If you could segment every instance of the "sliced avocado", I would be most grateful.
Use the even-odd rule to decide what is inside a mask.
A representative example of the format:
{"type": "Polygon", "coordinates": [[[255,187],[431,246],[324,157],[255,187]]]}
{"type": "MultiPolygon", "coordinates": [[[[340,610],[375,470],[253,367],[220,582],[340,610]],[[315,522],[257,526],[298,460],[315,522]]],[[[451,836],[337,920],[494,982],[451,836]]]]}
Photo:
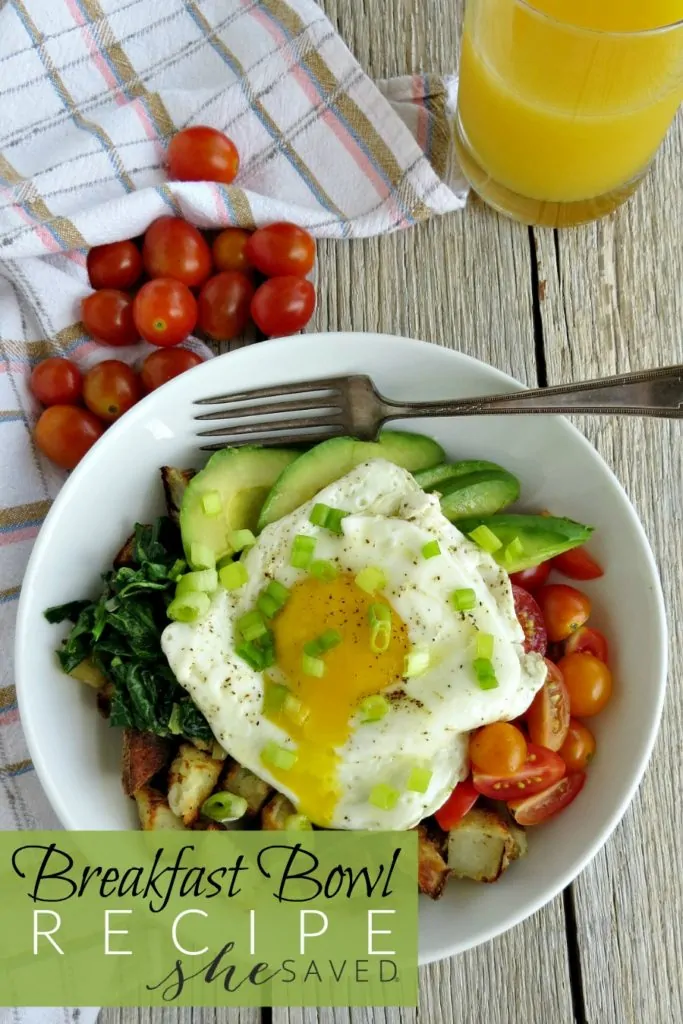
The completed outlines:
{"type": "Polygon", "coordinates": [[[283,517],[309,500],[327,485],[343,476],[359,465],[372,459],[383,458],[413,472],[439,463],[445,455],[438,443],[422,435],[387,431],[380,434],[379,442],[364,442],[348,437],[338,437],[322,442],[303,454],[282,472],[265,500],[258,521],[258,530],[283,517]]]}
{"type": "Polygon", "coordinates": [[[518,499],[521,487],[515,476],[500,468],[471,473],[449,479],[439,487],[441,508],[444,514],[449,520],[454,521],[470,516],[490,516],[518,499]]]}
{"type": "Polygon", "coordinates": [[[580,546],[588,540],[593,532],[593,528],[565,518],[538,515],[504,514],[498,515],[469,517],[458,521],[458,528],[468,536],[479,525],[485,525],[502,542],[502,546],[493,554],[494,559],[509,573],[515,573],[534,566],[573,548],[580,546]],[[513,549],[512,553],[506,551],[512,543],[513,549]],[[516,539],[520,544],[513,544],[516,539]]]}
{"type": "Polygon", "coordinates": [[[192,543],[198,543],[214,550],[217,560],[230,553],[228,537],[231,532],[242,529],[255,529],[261,507],[264,499],[283,470],[299,457],[299,452],[282,449],[272,449],[246,446],[241,448],[227,448],[215,453],[202,471],[192,478],[183,494],[180,516],[180,525],[183,544],[188,559],[192,543]],[[217,515],[207,515],[202,498],[210,494],[209,504],[216,494],[220,495],[222,507],[217,515]]]}
{"type": "Polygon", "coordinates": [[[482,460],[464,460],[454,463],[443,463],[432,468],[413,473],[415,480],[425,491],[442,490],[438,485],[452,478],[488,470],[507,472],[504,468],[495,463],[482,460]]]}

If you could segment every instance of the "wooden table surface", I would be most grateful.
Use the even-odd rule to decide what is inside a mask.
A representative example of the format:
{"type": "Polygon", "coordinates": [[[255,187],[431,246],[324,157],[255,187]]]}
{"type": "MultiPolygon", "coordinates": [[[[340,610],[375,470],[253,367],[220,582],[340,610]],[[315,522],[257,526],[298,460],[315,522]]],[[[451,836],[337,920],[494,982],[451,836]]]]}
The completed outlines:
{"type": "MultiPolygon", "coordinates": [[[[501,938],[451,960],[421,970],[420,1010],[288,1010],[103,1011],[101,1024],[141,1019],[139,1024],[188,1024],[190,1016],[199,1024],[409,1024],[682,1024],[683,1016],[683,898],[680,799],[683,723],[683,602],[681,593],[683,448],[680,423],[617,420],[587,421],[575,420],[621,479],[645,526],[662,574],[671,635],[670,685],[661,731],[648,772],[630,809],[602,852],[563,895],[501,938]]],[[[458,213],[386,238],[320,245],[319,308],[313,330],[380,331],[410,336],[462,351],[499,367],[532,387],[683,361],[683,120],[679,117],[645,186],[631,203],[611,218],[573,231],[531,230],[493,215],[477,201],[458,213]]],[[[460,0],[323,0],[322,5],[371,77],[383,77],[414,71],[451,71],[456,65],[462,14],[460,0]]],[[[643,701],[648,700],[648,680],[643,680],[643,701]]]]}

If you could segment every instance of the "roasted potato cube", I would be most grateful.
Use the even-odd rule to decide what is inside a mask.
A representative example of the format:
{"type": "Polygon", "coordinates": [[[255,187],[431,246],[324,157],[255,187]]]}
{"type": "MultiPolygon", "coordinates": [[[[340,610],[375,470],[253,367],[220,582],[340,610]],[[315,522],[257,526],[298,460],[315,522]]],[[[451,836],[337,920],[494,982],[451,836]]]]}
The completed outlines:
{"type": "Polygon", "coordinates": [[[474,808],[449,832],[448,847],[448,865],[452,873],[457,877],[483,882],[495,882],[513,859],[520,855],[519,838],[514,836],[510,828],[498,813],[491,810],[474,808]]]}
{"type": "Polygon", "coordinates": [[[96,690],[100,690],[107,686],[108,680],[94,663],[88,657],[82,661],[69,673],[71,677],[91,687],[96,690]]]}
{"type": "Polygon", "coordinates": [[[134,557],[135,551],[135,535],[132,534],[115,556],[113,562],[114,569],[135,565],[135,561],[134,557]]]}
{"type": "Polygon", "coordinates": [[[180,509],[184,492],[189,482],[195,474],[195,470],[184,470],[164,465],[161,469],[161,475],[163,484],[168,515],[174,522],[179,523],[180,509]]]}
{"type": "Polygon", "coordinates": [[[193,830],[206,831],[224,831],[225,827],[221,823],[200,818],[192,826],[193,830]]]}
{"type": "Polygon", "coordinates": [[[171,754],[171,746],[168,740],[150,733],[128,727],[124,729],[122,757],[122,780],[125,793],[130,796],[147,783],[168,764],[171,754]]]}
{"type": "Polygon", "coordinates": [[[135,792],[134,796],[136,801],[141,824],[143,830],[185,830],[185,825],[171,810],[167,801],[163,794],[149,786],[143,786],[135,792]]]}
{"type": "Polygon", "coordinates": [[[227,758],[227,753],[215,739],[207,740],[195,737],[187,737],[185,738],[200,750],[209,754],[215,760],[223,761],[227,758]]]}
{"type": "Polygon", "coordinates": [[[420,824],[417,829],[418,833],[418,884],[420,891],[435,900],[441,898],[450,874],[449,868],[442,854],[440,841],[425,824],[420,824]]]}
{"type": "Polygon", "coordinates": [[[287,819],[292,815],[296,813],[295,807],[284,795],[277,793],[263,808],[261,814],[261,826],[263,830],[285,830],[287,819]]]}
{"type": "Polygon", "coordinates": [[[231,760],[227,763],[217,789],[226,790],[247,800],[247,808],[246,817],[254,817],[259,813],[273,791],[271,786],[248,769],[231,760]]]}
{"type": "Polygon", "coordinates": [[[190,825],[198,818],[201,806],[213,790],[218,780],[222,767],[222,762],[216,760],[189,743],[182,743],[169,769],[169,780],[168,801],[172,812],[182,819],[185,825],[190,825]]]}

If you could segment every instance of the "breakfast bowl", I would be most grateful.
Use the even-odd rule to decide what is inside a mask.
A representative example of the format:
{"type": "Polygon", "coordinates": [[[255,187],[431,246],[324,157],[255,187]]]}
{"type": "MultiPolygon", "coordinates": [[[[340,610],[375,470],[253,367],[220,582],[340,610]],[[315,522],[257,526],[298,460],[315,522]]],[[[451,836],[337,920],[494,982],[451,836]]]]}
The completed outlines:
{"type": "MultiPolygon", "coordinates": [[[[193,402],[211,395],[350,373],[367,373],[382,393],[395,400],[433,400],[490,394],[521,387],[496,369],[456,352],[413,340],[382,335],[350,333],[291,337],[244,348],[204,363],[149,395],[107,431],[68,479],[48,515],[37,540],[24,578],[16,634],[17,691],[21,717],[33,761],[47,795],[65,829],[114,830],[140,827],[134,803],[121,791],[121,734],[94,712],[93,692],[61,673],[54,651],[67,629],[46,622],[46,608],[99,592],[102,574],[137,522],[148,523],[165,511],[159,467],[201,468],[207,462],[195,435],[193,402]]],[[[642,777],[657,733],[666,683],[666,636],[663,600],[655,564],[641,525],[620,484],[587,440],[562,417],[516,416],[426,419],[405,426],[437,440],[449,459],[477,459],[500,463],[522,482],[522,510],[548,510],[595,528],[590,548],[606,569],[604,576],[581,586],[592,599],[592,623],[608,637],[614,685],[612,701],[591,724],[598,746],[583,793],[562,814],[528,832],[529,852],[492,886],[454,880],[441,900],[420,902],[420,960],[423,964],[464,951],[505,931],[539,909],[572,881],[603,845],[625,811],[642,777]]]]}

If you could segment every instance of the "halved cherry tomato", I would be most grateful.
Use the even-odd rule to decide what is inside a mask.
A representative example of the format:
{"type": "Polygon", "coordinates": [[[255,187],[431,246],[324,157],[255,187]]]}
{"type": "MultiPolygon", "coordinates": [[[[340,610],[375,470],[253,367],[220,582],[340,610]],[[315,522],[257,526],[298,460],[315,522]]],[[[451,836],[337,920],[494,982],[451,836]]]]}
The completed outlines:
{"type": "Polygon", "coordinates": [[[551,563],[547,561],[535,566],[510,575],[511,582],[516,585],[529,592],[533,592],[545,584],[549,576],[551,568],[551,563]]]}
{"type": "Polygon", "coordinates": [[[131,288],[139,279],[143,270],[143,263],[140,251],[132,241],[126,240],[93,247],[87,254],[87,267],[89,279],[93,288],[98,289],[110,288],[123,290],[131,288]]]}
{"type": "Polygon", "coordinates": [[[474,786],[479,793],[492,799],[507,801],[541,792],[562,778],[566,770],[565,764],[558,754],[529,742],[527,760],[519,771],[511,776],[492,775],[473,770],[472,779],[474,786]]]}
{"type": "Polygon", "coordinates": [[[574,548],[557,556],[552,559],[552,564],[555,569],[564,575],[572,579],[582,581],[595,579],[604,576],[604,571],[598,562],[583,548],[574,548]]]}
{"type": "Polygon", "coordinates": [[[294,276],[274,277],[264,282],[256,291],[251,303],[251,316],[262,332],[269,336],[283,336],[293,334],[300,330],[308,323],[315,309],[315,289],[310,281],[294,276]]]}
{"type": "Polygon", "coordinates": [[[553,642],[564,640],[585,623],[589,617],[591,609],[591,603],[588,597],[581,592],[570,586],[563,584],[550,584],[541,588],[536,595],[536,599],[540,607],[545,623],[549,640],[553,642]]]}
{"type": "Polygon", "coordinates": [[[152,344],[162,347],[173,346],[185,340],[194,328],[197,321],[197,303],[194,296],[187,286],[181,282],[171,279],[158,278],[148,282],[142,287],[135,297],[133,309],[137,329],[142,337],[152,344]]]}
{"type": "Polygon", "coordinates": [[[146,392],[151,392],[176,376],[203,362],[202,358],[190,350],[179,348],[167,348],[157,350],[146,357],[140,371],[141,382],[146,392]]]}
{"type": "Polygon", "coordinates": [[[448,799],[434,815],[439,826],[446,832],[455,827],[474,805],[478,799],[479,795],[471,780],[469,779],[459,782],[448,799]]]}
{"type": "Polygon", "coordinates": [[[596,742],[592,732],[582,723],[572,718],[570,722],[567,736],[559,752],[567,767],[568,772],[584,771],[595,754],[596,742]]]}
{"type": "Polygon", "coordinates": [[[607,640],[601,632],[592,627],[583,626],[571,634],[564,644],[564,654],[579,653],[590,653],[603,662],[608,663],[608,647],[607,640]]]}
{"type": "Polygon", "coordinates": [[[247,324],[250,312],[250,304],[255,291],[253,283],[244,273],[237,271],[225,271],[209,279],[201,290],[198,301],[198,324],[213,340],[229,340],[239,335],[247,324]]]}
{"type": "Polygon", "coordinates": [[[268,277],[288,276],[306,277],[314,265],[316,248],[314,239],[307,231],[292,223],[278,222],[256,230],[251,236],[247,244],[246,253],[251,264],[268,277]]]}
{"type": "Polygon", "coordinates": [[[212,268],[211,251],[208,244],[195,226],[178,217],[166,216],[158,219],[151,224],[145,233],[142,252],[145,269],[150,278],[170,278],[181,282],[189,287],[201,286],[210,276],[212,268]]]}
{"type": "Polygon", "coordinates": [[[101,289],[83,299],[81,306],[81,317],[88,332],[96,339],[112,346],[124,346],[136,343],[140,336],[133,317],[133,300],[127,293],[113,289],[101,289]]]}
{"type": "Polygon", "coordinates": [[[509,807],[517,823],[523,826],[535,825],[545,821],[556,815],[570,804],[580,792],[584,785],[586,777],[584,772],[575,772],[563,778],[542,792],[509,803],[509,807]]]}
{"type": "Polygon", "coordinates": [[[559,661],[558,666],[563,675],[569,696],[572,715],[580,718],[593,716],[601,712],[609,701],[612,691],[612,676],[608,667],[592,654],[579,652],[567,655],[559,661]]]}
{"type": "Polygon", "coordinates": [[[239,167],[239,158],[237,150],[233,142],[221,132],[214,128],[206,126],[192,126],[178,132],[171,140],[167,153],[167,159],[170,177],[184,181],[210,181],[230,184],[237,175],[239,167]]]}
{"type": "Polygon", "coordinates": [[[105,360],[95,365],[86,373],[83,384],[83,395],[86,406],[104,421],[110,423],[117,419],[140,399],[142,392],[140,381],[136,373],[125,363],[119,360],[105,360]]]}
{"type": "Polygon", "coordinates": [[[250,237],[250,232],[239,228],[226,228],[215,239],[212,246],[212,253],[214,265],[217,271],[239,271],[244,272],[252,268],[245,251],[250,237]]]}
{"type": "Polygon", "coordinates": [[[479,729],[470,736],[469,747],[469,755],[474,769],[487,774],[499,776],[512,776],[521,769],[527,758],[527,745],[525,737],[517,727],[507,722],[496,722],[479,729]]]}
{"type": "Polygon", "coordinates": [[[513,584],[512,589],[516,614],[525,635],[524,648],[526,652],[535,651],[545,656],[548,639],[545,624],[541,610],[534,597],[517,585],[513,584]]]}
{"type": "Polygon", "coordinates": [[[548,673],[545,683],[534,699],[526,714],[526,721],[530,738],[533,743],[556,752],[560,750],[566,738],[570,719],[570,707],[569,696],[561,673],[557,666],[546,659],[548,673]]]}
{"type": "Polygon", "coordinates": [[[42,361],[33,369],[30,379],[30,388],[34,395],[43,405],[48,406],[59,404],[72,404],[77,402],[81,395],[82,389],[82,376],[78,367],[68,359],[60,357],[51,357],[42,361]]]}
{"type": "Polygon", "coordinates": [[[49,458],[58,465],[67,470],[73,469],[92,446],[104,432],[104,427],[100,420],[89,410],[69,405],[54,405],[45,410],[37,422],[34,435],[38,448],[49,458]]]}

